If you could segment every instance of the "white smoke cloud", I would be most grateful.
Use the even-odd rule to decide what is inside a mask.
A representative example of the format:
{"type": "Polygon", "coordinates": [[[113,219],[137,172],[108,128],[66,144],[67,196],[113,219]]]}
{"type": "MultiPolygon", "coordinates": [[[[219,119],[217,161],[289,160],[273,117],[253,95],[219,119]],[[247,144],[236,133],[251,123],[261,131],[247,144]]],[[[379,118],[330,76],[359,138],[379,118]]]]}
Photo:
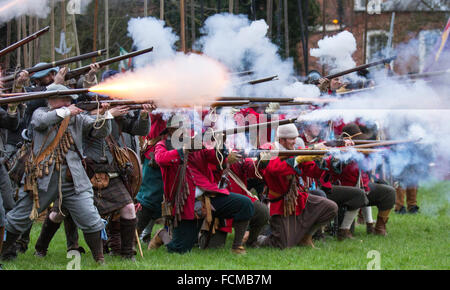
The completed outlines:
{"type": "MultiPolygon", "coordinates": [[[[236,88],[228,92],[244,96],[275,97],[280,96],[284,87],[292,83],[292,78],[294,74],[292,59],[282,60],[278,53],[278,47],[270,41],[267,36],[268,26],[264,20],[251,21],[244,15],[236,15],[225,13],[209,17],[205,22],[204,26],[201,30],[204,35],[196,42],[196,48],[205,54],[218,60],[226,65],[231,71],[236,72],[251,70],[254,72],[251,79],[257,79],[271,76],[278,75],[278,80],[260,84],[253,86],[248,85],[236,88]]],[[[238,79],[236,83],[244,82],[244,79],[238,79]]]]}
{"type": "MultiPolygon", "coordinates": [[[[49,14],[51,10],[50,5],[50,0],[0,0],[0,23],[6,22],[18,17],[23,16],[33,16],[41,18],[46,18],[49,14]]],[[[67,6],[80,8],[78,12],[83,13],[85,12],[87,7],[92,0],[71,0],[66,2],[67,6]]],[[[58,2],[62,0],[57,0],[54,2],[58,2]]]]}
{"type": "Polygon", "coordinates": [[[318,87],[314,85],[310,85],[299,82],[296,82],[283,88],[282,92],[285,97],[296,98],[318,98],[321,94],[319,89],[318,87]]]}
{"type": "Polygon", "coordinates": [[[133,18],[128,23],[128,29],[129,35],[133,40],[133,45],[139,50],[154,47],[153,51],[151,53],[140,56],[134,59],[134,62],[137,67],[143,67],[147,65],[153,64],[158,61],[166,60],[175,57],[176,53],[175,43],[178,41],[179,37],[173,32],[172,28],[166,26],[164,21],[151,17],[145,18],[133,18]]]}
{"type": "Polygon", "coordinates": [[[330,70],[337,70],[341,71],[346,70],[352,68],[356,66],[356,64],[352,57],[353,53],[356,52],[357,47],[355,38],[351,32],[344,31],[330,37],[328,36],[318,42],[318,48],[314,48],[310,49],[310,55],[314,57],[319,58],[319,63],[328,65],[330,70]]]}
{"type": "MultiPolygon", "coordinates": [[[[373,124],[379,124],[384,131],[387,139],[394,140],[422,140],[415,146],[403,146],[403,150],[392,151],[386,156],[390,161],[392,172],[395,176],[400,174],[404,169],[414,165],[425,166],[433,161],[433,157],[439,157],[443,160],[450,160],[450,151],[448,147],[450,140],[450,102],[447,95],[441,95],[440,91],[424,81],[420,81],[410,84],[388,81],[384,78],[383,85],[374,90],[343,99],[339,102],[331,104],[323,109],[313,111],[301,117],[304,121],[326,121],[330,120],[337,121],[342,120],[345,124],[359,119],[362,123],[373,124]]],[[[421,171],[416,173],[411,173],[411,178],[422,179],[428,177],[421,171]]]]}

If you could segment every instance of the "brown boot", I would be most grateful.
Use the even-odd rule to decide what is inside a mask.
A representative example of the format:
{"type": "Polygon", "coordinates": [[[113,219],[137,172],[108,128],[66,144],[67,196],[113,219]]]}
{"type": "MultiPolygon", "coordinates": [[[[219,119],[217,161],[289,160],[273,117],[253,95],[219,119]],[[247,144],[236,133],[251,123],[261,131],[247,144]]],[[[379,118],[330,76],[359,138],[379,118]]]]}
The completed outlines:
{"type": "Polygon", "coordinates": [[[242,254],[246,254],[246,251],[244,247],[242,246],[238,246],[240,247],[232,248],[231,251],[232,253],[240,255],[242,254]]]}
{"type": "Polygon", "coordinates": [[[308,247],[315,248],[315,246],[313,242],[312,237],[311,235],[305,235],[302,239],[299,244],[300,246],[304,246],[308,247]]]}
{"type": "Polygon", "coordinates": [[[398,212],[404,207],[404,203],[406,192],[406,190],[402,187],[400,186],[396,188],[396,198],[395,207],[395,211],[398,212]]]}
{"type": "Polygon", "coordinates": [[[53,222],[50,218],[48,214],[42,226],[41,232],[35,245],[35,251],[34,255],[38,257],[45,257],[47,253],[48,248],[51,241],[59,228],[61,224],[53,222]]]}
{"type": "Polygon", "coordinates": [[[97,231],[99,232],[89,233],[84,233],[84,237],[86,242],[90,249],[93,257],[95,261],[99,264],[104,264],[103,245],[103,243],[101,237],[101,231],[97,231]]]}
{"type": "Polygon", "coordinates": [[[121,248],[121,256],[126,259],[129,259],[134,260],[136,253],[133,248],[133,247],[135,240],[136,222],[136,218],[130,220],[121,218],[120,221],[120,226],[121,248]]]}
{"type": "Polygon", "coordinates": [[[108,237],[107,246],[109,247],[110,251],[110,255],[115,256],[120,256],[121,254],[121,229],[120,222],[118,221],[111,221],[109,226],[108,237]]]}
{"type": "Polygon", "coordinates": [[[148,247],[149,250],[153,249],[157,249],[163,245],[164,243],[161,237],[160,238],[160,233],[165,229],[163,228],[156,232],[154,236],[151,240],[148,247]]]}
{"type": "Polygon", "coordinates": [[[338,232],[337,237],[338,241],[342,241],[346,239],[354,239],[354,238],[351,233],[349,229],[339,229],[338,232]]]}
{"type": "Polygon", "coordinates": [[[369,234],[375,234],[374,223],[366,223],[366,233],[369,234]]]}
{"type": "Polygon", "coordinates": [[[379,211],[375,227],[375,234],[377,235],[386,236],[387,234],[386,229],[386,225],[388,221],[389,217],[390,210],[387,210],[383,211],[379,211]]]}
{"type": "Polygon", "coordinates": [[[406,192],[407,210],[409,211],[415,207],[417,207],[417,192],[418,188],[416,187],[408,187],[406,188],[406,192]]]}

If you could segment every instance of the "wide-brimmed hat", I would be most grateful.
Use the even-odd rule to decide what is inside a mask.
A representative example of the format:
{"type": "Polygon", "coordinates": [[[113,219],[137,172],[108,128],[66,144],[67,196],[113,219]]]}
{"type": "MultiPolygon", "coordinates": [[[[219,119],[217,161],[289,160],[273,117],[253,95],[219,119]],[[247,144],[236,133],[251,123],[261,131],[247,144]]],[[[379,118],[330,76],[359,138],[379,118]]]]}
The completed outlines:
{"type": "Polygon", "coordinates": [[[367,140],[371,137],[362,132],[358,124],[354,123],[350,123],[346,125],[345,125],[342,130],[341,138],[347,139],[358,140],[367,140]]]}
{"type": "Polygon", "coordinates": [[[179,129],[185,127],[184,124],[185,121],[186,123],[186,119],[184,116],[180,115],[173,115],[167,122],[166,128],[160,133],[160,136],[167,134],[169,131],[169,129],[179,129]]]}
{"type": "MultiPolygon", "coordinates": [[[[46,76],[51,72],[53,71],[56,73],[60,72],[59,71],[59,67],[54,67],[52,68],[51,68],[34,73],[30,78],[31,79],[39,79],[46,76]]],[[[34,68],[39,67],[44,65],[48,65],[48,63],[43,62],[35,65],[34,68]]]]}
{"type": "MultiPolygon", "coordinates": [[[[65,86],[60,84],[52,84],[48,86],[47,87],[47,91],[63,91],[68,90],[70,89],[65,86]]],[[[57,98],[63,98],[70,97],[74,100],[76,100],[78,97],[78,95],[74,94],[70,94],[72,95],[56,96],[54,97],[57,98]]]]}

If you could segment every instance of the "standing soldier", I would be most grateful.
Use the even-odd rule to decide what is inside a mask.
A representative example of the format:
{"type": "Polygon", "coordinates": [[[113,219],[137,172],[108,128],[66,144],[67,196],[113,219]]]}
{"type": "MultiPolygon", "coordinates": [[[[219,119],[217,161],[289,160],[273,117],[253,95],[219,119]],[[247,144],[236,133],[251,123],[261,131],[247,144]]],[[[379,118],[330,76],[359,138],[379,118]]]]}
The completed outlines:
{"type": "Polygon", "coordinates": [[[155,146],[162,138],[161,133],[166,127],[166,122],[163,118],[163,114],[151,114],[151,127],[150,132],[146,138],[146,148],[144,155],[145,157],[143,165],[143,181],[136,199],[140,205],[140,209],[137,213],[138,222],[137,224],[137,228],[139,235],[143,234],[142,239],[147,243],[150,239],[152,230],[155,223],[158,218],[161,218],[161,204],[163,200],[163,196],[164,192],[161,171],[155,159],[155,146]],[[144,234],[144,228],[146,232],[148,227],[148,234],[144,234]]]}
{"type": "MultiPolygon", "coordinates": [[[[107,114],[96,119],[90,116],[82,114],[82,110],[71,104],[72,99],[77,99],[76,95],[70,96],[56,96],[48,99],[48,107],[41,107],[34,112],[31,120],[33,144],[31,158],[27,161],[25,171],[25,184],[19,193],[19,197],[16,207],[8,213],[6,226],[7,237],[0,257],[5,260],[15,259],[17,255],[14,243],[19,236],[31,226],[33,220],[59,196],[60,208],[65,207],[73,218],[78,227],[83,231],[86,241],[96,262],[103,263],[103,250],[101,238],[101,231],[104,227],[103,223],[93,201],[92,185],[83,167],[83,150],[82,143],[86,136],[106,137],[111,131],[111,117],[107,114]],[[98,122],[104,121],[103,126],[97,128],[98,122]]],[[[48,90],[67,90],[65,86],[55,85],[47,87],[48,90]]]]}
{"type": "Polygon", "coordinates": [[[17,104],[9,104],[7,111],[0,107],[0,129],[0,151],[0,250],[1,252],[3,241],[3,236],[5,228],[5,212],[10,210],[14,207],[15,203],[13,196],[13,190],[9,176],[4,164],[4,158],[3,154],[4,150],[4,146],[3,129],[11,130],[15,130],[19,123],[19,116],[17,112],[17,104]]]}
{"type": "MultiPolygon", "coordinates": [[[[163,216],[167,217],[171,216],[173,220],[173,229],[172,240],[166,245],[169,252],[184,253],[191,250],[198,239],[198,233],[202,224],[198,217],[203,215],[195,210],[196,204],[203,204],[206,211],[206,216],[211,228],[215,227],[214,217],[228,219],[233,217],[233,226],[235,230],[235,235],[232,247],[232,252],[238,254],[244,254],[243,240],[249,221],[254,212],[253,204],[249,198],[239,194],[231,193],[226,189],[219,189],[214,180],[213,173],[210,168],[210,164],[218,166],[220,162],[216,155],[222,155],[225,163],[227,159],[227,155],[223,150],[219,151],[215,149],[205,149],[197,151],[192,151],[181,148],[175,150],[173,146],[177,140],[171,137],[180,133],[185,137],[190,135],[179,124],[184,122],[175,116],[169,121],[164,134],[165,138],[156,145],[155,158],[161,168],[164,186],[163,216]],[[214,207],[214,216],[211,211],[214,207]]],[[[233,151],[230,155],[236,155],[233,151]]]]}

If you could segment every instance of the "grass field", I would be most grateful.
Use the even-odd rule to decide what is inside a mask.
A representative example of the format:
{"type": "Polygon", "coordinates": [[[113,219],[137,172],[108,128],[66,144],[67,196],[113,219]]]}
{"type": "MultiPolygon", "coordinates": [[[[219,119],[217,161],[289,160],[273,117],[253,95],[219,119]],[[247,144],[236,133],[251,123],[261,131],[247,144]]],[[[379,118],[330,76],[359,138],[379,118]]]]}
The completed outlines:
{"type": "MultiPolygon", "coordinates": [[[[226,247],[222,249],[202,250],[194,249],[189,253],[183,255],[175,254],[168,254],[164,247],[150,252],[144,246],[144,259],[137,255],[136,262],[125,261],[117,257],[105,256],[106,264],[99,266],[95,264],[90,253],[81,256],[81,269],[122,270],[164,270],[168,269],[179,270],[272,270],[327,269],[354,269],[365,270],[374,257],[368,258],[368,252],[374,250],[378,251],[380,255],[380,268],[384,270],[405,269],[431,270],[436,269],[450,269],[450,181],[422,185],[419,190],[418,203],[421,209],[420,213],[416,215],[400,215],[392,213],[388,225],[388,237],[368,236],[365,232],[365,226],[357,226],[354,240],[339,242],[334,238],[330,237],[324,242],[315,242],[319,249],[301,248],[293,248],[284,250],[272,249],[248,249],[246,255],[238,256],[230,252],[232,236],[228,236],[226,247]]],[[[33,256],[35,243],[40,231],[41,225],[37,224],[33,226],[30,248],[25,254],[20,254],[17,260],[13,262],[3,263],[3,269],[19,270],[23,269],[32,270],[36,269],[43,270],[51,269],[62,270],[66,269],[68,263],[73,258],[67,258],[64,232],[61,227],[52,243],[46,258],[38,258],[33,256]]],[[[83,248],[88,249],[84,241],[80,231],[80,241],[83,248]]],[[[377,211],[375,207],[372,214],[376,217],[377,211]]]]}

